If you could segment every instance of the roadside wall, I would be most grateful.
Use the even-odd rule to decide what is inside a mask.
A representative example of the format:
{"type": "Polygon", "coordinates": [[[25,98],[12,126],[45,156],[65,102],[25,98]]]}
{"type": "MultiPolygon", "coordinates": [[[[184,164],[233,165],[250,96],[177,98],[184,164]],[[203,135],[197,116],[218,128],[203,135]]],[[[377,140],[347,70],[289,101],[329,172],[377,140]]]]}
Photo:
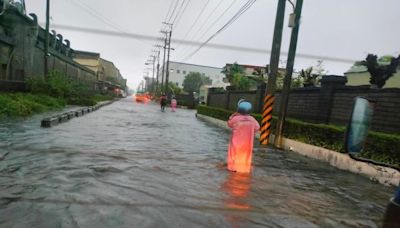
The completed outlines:
{"type": "MultiPolygon", "coordinates": [[[[41,77],[44,75],[44,49],[45,31],[37,24],[38,18],[34,15],[28,17],[18,12],[11,7],[4,14],[0,16],[0,90],[22,90],[21,86],[28,78],[41,77]]],[[[50,36],[50,44],[48,65],[48,69],[58,71],[73,79],[83,83],[94,89],[97,80],[95,72],[76,63],[71,57],[71,50],[69,41],[63,38],[61,34],[54,34],[50,36]]]]}
{"type": "MultiPolygon", "coordinates": [[[[319,123],[339,125],[346,125],[349,120],[355,97],[360,96],[366,97],[375,102],[375,111],[371,128],[375,131],[400,134],[400,89],[396,88],[380,89],[373,89],[363,86],[344,86],[344,84],[337,83],[337,78],[332,78],[335,80],[325,82],[321,87],[301,88],[291,90],[289,98],[288,113],[288,117],[293,118],[312,123],[319,123]]],[[[256,91],[250,91],[246,92],[240,91],[227,91],[224,93],[214,93],[210,89],[207,100],[207,105],[231,110],[235,110],[238,100],[243,99],[247,99],[253,103],[255,112],[261,113],[262,98],[265,91],[261,87],[256,91]]],[[[274,115],[278,114],[281,92],[277,91],[275,95],[276,100],[274,106],[274,115]]]]}

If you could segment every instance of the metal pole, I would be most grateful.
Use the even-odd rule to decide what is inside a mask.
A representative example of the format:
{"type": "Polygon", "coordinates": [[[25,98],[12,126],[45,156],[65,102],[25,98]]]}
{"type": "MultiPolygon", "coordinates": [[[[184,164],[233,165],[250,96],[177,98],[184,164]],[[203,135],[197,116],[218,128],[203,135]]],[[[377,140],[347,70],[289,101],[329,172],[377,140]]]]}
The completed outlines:
{"type": "Polygon", "coordinates": [[[152,77],[152,91],[154,97],[155,91],[155,60],[156,56],[153,55],[152,58],[153,56],[153,62],[152,77]]]}
{"type": "Polygon", "coordinates": [[[49,33],[50,9],[50,0],[47,0],[46,3],[46,21],[45,36],[44,53],[44,76],[47,77],[49,72],[48,68],[48,64],[49,46],[49,33]]]}
{"type": "Polygon", "coordinates": [[[283,128],[286,116],[290,90],[293,71],[296,53],[298,36],[299,31],[301,14],[302,10],[303,0],[297,0],[295,10],[295,24],[292,29],[290,45],[289,50],[287,63],[286,70],[286,74],[284,79],[284,83],[281,95],[280,106],[279,114],[277,123],[276,128],[275,140],[274,143],[276,147],[281,148],[282,146],[283,132],[283,128]]]}
{"type": "Polygon", "coordinates": [[[158,95],[159,87],[159,76],[160,60],[160,50],[158,50],[157,61],[157,72],[156,76],[157,74],[156,81],[156,92],[158,95]]]}
{"type": "Polygon", "coordinates": [[[166,54],[167,38],[167,33],[166,36],[164,40],[163,55],[163,59],[162,74],[161,90],[162,93],[165,93],[164,88],[164,80],[165,64],[166,54]]]}
{"type": "Polygon", "coordinates": [[[274,94],[276,89],[276,79],[278,74],[280,53],[282,37],[283,26],[285,13],[285,8],[286,0],[279,0],[277,10],[274,32],[269,69],[267,87],[266,95],[264,99],[263,113],[263,117],[261,127],[260,144],[265,145],[269,144],[269,138],[271,131],[272,110],[275,98],[274,94]]]}
{"type": "Polygon", "coordinates": [[[169,61],[170,57],[171,43],[172,30],[172,26],[171,25],[171,29],[169,33],[168,42],[168,53],[167,60],[166,75],[165,86],[165,90],[166,96],[168,91],[169,75],[169,61]]]}

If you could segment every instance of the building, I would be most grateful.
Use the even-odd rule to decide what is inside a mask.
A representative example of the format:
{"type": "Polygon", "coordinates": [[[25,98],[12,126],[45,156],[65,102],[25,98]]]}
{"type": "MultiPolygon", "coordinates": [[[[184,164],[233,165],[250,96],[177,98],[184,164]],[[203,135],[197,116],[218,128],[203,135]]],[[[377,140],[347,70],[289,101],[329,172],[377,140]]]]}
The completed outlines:
{"type": "MultiPolygon", "coordinates": [[[[225,87],[230,84],[223,82],[224,74],[221,73],[222,69],[223,68],[208,66],[193,64],[177,62],[170,61],[169,64],[170,73],[169,74],[169,82],[174,82],[178,87],[183,87],[183,83],[185,76],[192,72],[199,73],[204,76],[209,77],[212,81],[212,86],[217,87],[225,87]]],[[[161,83],[162,67],[160,67],[159,80],[161,83]]]]}
{"type": "Polygon", "coordinates": [[[119,70],[114,64],[114,63],[105,59],[101,59],[101,63],[104,68],[104,76],[106,81],[116,82],[116,83],[125,88],[126,86],[127,80],[123,78],[119,70]]]}
{"type": "Polygon", "coordinates": [[[76,50],[73,53],[73,60],[81,65],[86,67],[90,69],[96,73],[97,79],[98,80],[105,80],[104,75],[104,68],[101,63],[100,58],[100,54],[98,53],[84,51],[76,50]]]}
{"type": "MultiPolygon", "coordinates": [[[[348,81],[346,85],[355,86],[366,85],[370,85],[370,74],[365,66],[353,65],[348,71],[344,73],[347,78],[348,81]]],[[[387,80],[383,88],[400,88],[400,66],[398,67],[397,73],[387,80]]]]}
{"type": "MultiPolygon", "coordinates": [[[[243,68],[244,72],[245,75],[247,76],[260,75],[258,74],[265,75],[266,75],[266,67],[264,66],[249,65],[243,64],[238,64],[239,66],[243,68]]],[[[230,71],[229,70],[233,64],[226,64],[224,68],[224,70],[230,71]]]]}
{"type": "Polygon", "coordinates": [[[117,85],[123,89],[126,87],[126,80],[122,77],[118,68],[116,68],[113,62],[106,60],[101,57],[99,53],[84,51],[80,51],[74,50],[73,57],[74,61],[87,68],[88,68],[96,73],[97,79],[100,83],[108,82],[112,84],[113,83],[117,85]]]}

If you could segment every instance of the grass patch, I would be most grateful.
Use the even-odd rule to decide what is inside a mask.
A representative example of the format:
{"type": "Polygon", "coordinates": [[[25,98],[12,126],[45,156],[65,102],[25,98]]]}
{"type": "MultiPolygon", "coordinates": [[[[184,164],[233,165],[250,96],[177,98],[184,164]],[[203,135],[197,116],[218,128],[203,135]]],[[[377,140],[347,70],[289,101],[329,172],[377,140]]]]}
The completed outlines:
{"type": "Polygon", "coordinates": [[[65,101],[62,99],[53,98],[45,95],[40,95],[28,93],[0,93],[0,117],[25,117],[34,114],[52,110],[59,109],[65,107],[65,101]]]}
{"type": "Polygon", "coordinates": [[[75,81],[60,73],[53,71],[46,78],[42,77],[38,77],[33,79],[27,80],[27,84],[29,89],[29,93],[0,93],[0,117],[25,117],[34,114],[63,108],[67,105],[92,106],[102,101],[114,99],[114,95],[102,95],[97,93],[92,89],[81,83],[75,81]]]}
{"type": "MultiPolygon", "coordinates": [[[[344,153],[344,149],[345,127],[330,125],[309,123],[293,119],[286,119],[284,129],[284,137],[305,143],[344,153]]],[[[361,156],[365,158],[372,159],[376,161],[387,163],[395,166],[400,167],[400,136],[398,135],[370,131],[364,149],[361,156]]],[[[197,107],[197,113],[226,121],[233,112],[233,111],[201,105],[197,107]]],[[[261,114],[251,114],[261,123],[262,116],[261,114]]],[[[272,123],[272,129],[274,130],[276,123],[276,118],[273,118],[272,123]]]]}

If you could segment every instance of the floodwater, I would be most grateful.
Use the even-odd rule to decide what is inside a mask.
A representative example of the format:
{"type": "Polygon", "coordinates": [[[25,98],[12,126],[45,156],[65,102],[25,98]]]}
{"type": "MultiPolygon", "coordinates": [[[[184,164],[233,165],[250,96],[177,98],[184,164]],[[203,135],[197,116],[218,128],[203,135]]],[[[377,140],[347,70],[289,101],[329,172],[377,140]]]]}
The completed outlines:
{"type": "Polygon", "coordinates": [[[394,189],[372,182],[364,177],[335,169],[324,163],[303,157],[291,152],[256,149],[254,159],[254,172],[249,176],[226,172],[220,165],[225,159],[229,133],[195,118],[195,112],[187,110],[160,112],[158,106],[133,103],[130,98],[118,101],[95,112],[49,129],[40,128],[40,115],[21,121],[3,121],[0,125],[0,157],[7,153],[0,162],[0,227],[205,227],[379,227],[387,203],[394,189]]]}

